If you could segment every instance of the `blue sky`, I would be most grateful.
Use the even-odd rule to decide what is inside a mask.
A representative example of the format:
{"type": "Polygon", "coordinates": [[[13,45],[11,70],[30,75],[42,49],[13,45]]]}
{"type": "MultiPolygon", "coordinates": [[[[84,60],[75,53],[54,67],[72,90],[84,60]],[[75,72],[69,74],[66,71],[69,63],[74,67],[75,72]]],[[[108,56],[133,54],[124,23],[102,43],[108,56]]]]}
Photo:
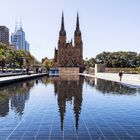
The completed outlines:
{"type": "Polygon", "coordinates": [[[77,11],[79,12],[80,22],[80,27],[82,32],[82,36],[84,45],[84,57],[95,57],[99,53],[103,51],[134,51],[140,53],[140,0],[0,0],[0,25],[6,25],[10,29],[10,33],[14,32],[15,26],[15,20],[22,18],[22,23],[23,29],[26,33],[26,40],[28,40],[31,46],[30,50],[33,55],[40,60],[44,57],[53,58],[54,54],[54,47],[57,46],[58,39],[58,35],[60,28],[62,10],[64,11],[65,25],[66,30],[67,34],[67,40],[72,40],[75,28],[77,11]]]}

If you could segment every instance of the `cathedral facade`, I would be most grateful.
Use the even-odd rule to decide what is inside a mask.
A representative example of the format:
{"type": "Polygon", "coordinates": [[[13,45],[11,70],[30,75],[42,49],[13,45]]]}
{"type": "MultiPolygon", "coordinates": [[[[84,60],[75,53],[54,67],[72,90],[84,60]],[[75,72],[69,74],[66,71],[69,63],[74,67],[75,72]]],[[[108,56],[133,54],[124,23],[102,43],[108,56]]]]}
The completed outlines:
{"type": "Polygon", "coordinates": [[[54,63],[54,67],[60,67],[79,68],[80,71],[83,71],[84,67],[83,54],[83,48],[82,35],[80,29],[79,21],[79,17],[77,13],[77,15],[76,28],[74,34],[74,45],[72,41],[72,40],[69,42],[67,42],[66,31],[65,32],[64,17],[62,12],[61,27],[61,28],[59,32],[58,47],[58,49],[55,48],[54,63]]]}

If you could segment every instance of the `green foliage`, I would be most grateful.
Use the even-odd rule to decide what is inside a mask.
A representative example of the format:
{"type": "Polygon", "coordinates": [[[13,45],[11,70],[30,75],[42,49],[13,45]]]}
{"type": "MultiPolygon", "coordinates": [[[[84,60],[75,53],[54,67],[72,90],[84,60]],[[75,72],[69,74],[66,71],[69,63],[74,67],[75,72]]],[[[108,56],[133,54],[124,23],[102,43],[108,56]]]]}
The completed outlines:
{"type": "Polygon", "coordinates": [[[90,67],[94,67],[95,65],[95,59],[94,58],[90,58],[89,60],[87,57],[84,63],[86,68],[90,67]]]}
{"type": "Polygon", "coordinates": [[[29,52],[22,50],[16,50],[12,48],[11,47],[1,43],[0,46],[0,65],[2,68],[3,69],[6,63],[8,67],[13,68],[21,68],[33,65],[36,61],[36,60],[29,52]]]}
{"type": "Polygon", "coordinates": [[[120,51],[118,52],[103,52],[97,55],[95,59],[96,63],[102,63],[106,64],[107,67],[112,67],[116,68],[118,67],[123,68],[128,67],[135,68],[140,66],[140,54],[138,54],[135,52],[126,52],[120,51]]]}
{"type": "Polygon", "coordinates": [[[138,67],[137,70],[140,75],[140,67],[138,67]]]}
{"type": "Polygon", "coordinates": [[[139,54],[135,52],[125,52],[121,51],[115,52],[105,52],[105,51],[101,53],[95,56],[97,57],[93,58],[89,58],[91,59],[86,58],[84,62],[86,70],[89,71],[89,69],[95,66],[95,64],[105,64],[106,66],[106,67],[110,68],[114,68],[114,69],[111,69],[111,71],[114,71],[119,70],[115,68],[119,68],[121,68],[121,71],[123,67],[127,73],[140,73],[140,52],[139,54]]]}
{"type": "Polygon", "coordinates": [[[43,66],[46,67],[47,71],[48,70],[52,67],[53,63],[53,60],[51,59],[45,58],[42,62],[43,66]]]}

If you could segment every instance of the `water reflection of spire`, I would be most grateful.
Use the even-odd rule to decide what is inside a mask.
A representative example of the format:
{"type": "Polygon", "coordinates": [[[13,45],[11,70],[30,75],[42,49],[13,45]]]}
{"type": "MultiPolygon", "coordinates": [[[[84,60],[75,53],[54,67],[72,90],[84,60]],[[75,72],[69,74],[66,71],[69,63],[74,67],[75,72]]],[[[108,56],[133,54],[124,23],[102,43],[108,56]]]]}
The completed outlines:
{"type": "Polygon", "coordinates": [[[79,99],[76,99],[75,97],[74,102],[74,107],[75,121],[75,127],[77,131],[78,129],[79,115],[80,115],[81,109],[81,107],[82,103],[81,105],[82,99],[83,98],[79,99]],[[78,100],[79,100],[79,101],[78,102],[78,100]]]}
{"type": "Polygon", "coordinates": [[[64,122],[64,118],[66,110],[66,100],[63,98],[66,98],[62,95],[60,95],[58,99],[58,103],[60,115],[61,121],[61,130],[63,131],[64,122]]]}
{"type": "Polygon", "coordinates": [[[78,123],[81,110],[82,102],[82,90],[83,82],[83,78],[80,78],[80,80],[78,75],[78,78],[72,77],[61,77],[57,78],[57,81],[55,78],[54,86],[55,90],[55,94],[57,94],[58,98],[58,103],[60,115],[61,125],[61,129],[63,132],[64,122],[64,118],[66,111],[66,102],[70,102],[71,104],[73,101],[73,107],[74,105],[73,109],[75,116],[75,127],[77,131],[78,129],[78,123]],[[61,83],[60,81],[61,78],[61,83]]]}

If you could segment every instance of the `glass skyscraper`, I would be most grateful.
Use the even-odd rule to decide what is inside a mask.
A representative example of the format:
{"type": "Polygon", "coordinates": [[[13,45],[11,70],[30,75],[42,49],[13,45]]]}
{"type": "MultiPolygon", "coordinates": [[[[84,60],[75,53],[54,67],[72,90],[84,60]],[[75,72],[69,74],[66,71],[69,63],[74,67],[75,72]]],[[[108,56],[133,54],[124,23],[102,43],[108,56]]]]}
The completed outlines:
{"type": "Polygon", "coordinates": [[[25,50],[28,51],[29,51],[29,47],[30,45],[26,40],[25,43],[25,50]]]}
{"type": "Polygon", "coordinates": [[[17,51],[18,50],[22,50],[29,51],[29,44],[25,39],[25,31],[24,33],[23,29],[21,25],[18,29],[17,25],[15,31],[11,36],[11,43],[16,46],[17,51]]]}

